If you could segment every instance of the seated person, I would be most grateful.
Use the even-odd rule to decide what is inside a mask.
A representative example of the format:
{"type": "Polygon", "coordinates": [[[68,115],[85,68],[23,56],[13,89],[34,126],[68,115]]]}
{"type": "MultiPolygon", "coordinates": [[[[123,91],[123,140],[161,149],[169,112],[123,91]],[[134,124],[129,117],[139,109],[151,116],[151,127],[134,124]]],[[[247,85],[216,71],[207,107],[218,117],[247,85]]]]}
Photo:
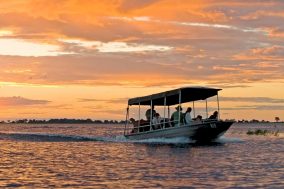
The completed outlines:
{"type": "Polygon", "coordinates": [[[183,118],[182,107],[180,106],[178,106],[174,109],[176,109],[175,113],[174,111],[171,117],[171,121],[173,121],[173,125],[176,126],[178,126],[179,120],[180,120],[181,125],[183,122],[183,118]]]}
{"type": "Polygon", "coordinates": [[[138,121],[137,121],[133,118],[131,118],[129,119],[131,123],[132,123],[134,128],[132,129],[131,133],[137,133],[138,131],[138,121]]]}
{"type": "Polygon", "coordinates": [[[172,127],[171,120],[171,119],[166,118],[165,121],[165,128],[167,128],[172,127]]]}
{"type": "Polygon", "coordinates": [[[143,119],[140,120],[140,125],[148,125],[149,123],[149,122],[143,119]]]}
{"type": "Polygon", "coordinates": [[[166,128],[171,127],[171,123],[169,122],[172,121],[168,118],[164,118],[160,117],[161,122],[160,120],[161,125],[160,123],[161,127],[162,128],[166,128]]]}
{"type": "Polygon", "coordinates": [[[140,123],[138,119],[137,121],[133,118],[131,118],[129,119],[131,123],[132,123],[134,127],[131,132],[132,133],[136,133],[138,132],[138,128],[139,128],[139,132],[149,131],[150,129],[150,122],[142,119],[141,118],[140,123]]]}
{"type": "Polygon", "coordinates": [[[202,123],[202,117],[203,116],[199,115],[194,119],[193,119],[196,125],[197,122],[197,124],[202,123]]]}
{"type": "Polygon", "coordinates": [[[153,118],[156,112],[154,109],[154,106],[152,110],[151,108],[149,109],[145,112],[146,120],[149,121],[150,121],[151,117],[151,113],[152,111],[152,116],[153,118]]]}
{"type": "Polygon", "coordinates": [[[137,121],[134,123],[138,126],[136,127],[139,128],[139,132],[149,131],[150,129],[150,122],[143,119],[141,119],[139,123],[139,121],[137,121]]]}
{"type": "Polygon", "coordinates": [[[215,111],[209,118],[209,119],[213,119],[217,120],[218,118],[218,111],[215,111]]]}
{"type": "Polygon", "coordinates": [[[184,118],[185,124],[190,124],[192,121],[191,115],[190,114],[192,110],[191,107],[188,107],[184,115],[184,118]]]}
{"type": "Polygon", "coordinates": [[[152,121],[154,131],[156,129],[160,129],[161,127],[161,119],[159,113],[155,113],[152,121]]]}

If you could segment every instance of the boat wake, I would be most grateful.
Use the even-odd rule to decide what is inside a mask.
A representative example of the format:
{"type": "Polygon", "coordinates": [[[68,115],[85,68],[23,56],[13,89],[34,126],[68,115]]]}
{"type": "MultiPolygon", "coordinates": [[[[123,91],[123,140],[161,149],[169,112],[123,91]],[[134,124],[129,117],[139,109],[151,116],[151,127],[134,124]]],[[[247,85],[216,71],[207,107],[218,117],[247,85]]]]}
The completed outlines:
{"type": "Polygon", "coordinates": [[[195,141],[188,139],[190,138],[182,137],[178,137],[174,138],[158,138],[150,139],[136,140],[133,141],[132,139],[133,144],[134,143],[140,143],[144,144],[142,143],[148,144],[146,143],[155,144],[188,144],[195,143],[195,141]]]}
{"type": "Polygon", "coordinates": [[[228,138],[223,136],[215,140],[215,142],[222,143],[240,143],[244,142],[242,139],[238,138],[228,138]]]}
{"type": "Polygon", "coordinates": [[[0,140],[18,140],[25,141],[44,142],[72,142],[91,141],[107,141],[107,137],[98,137],[86,136],[66,135],[57,134],[37,133],[0,133],[0,140]]]}
{"type": "MultiPolygon", "coordinates": [[[[130,140],[125,137],[122,135],[110,137],[92,136],[85,136],[67,135],[59,134],[37,133],[27,133],[20,132],[16,133],[0,133],[0,140],[18,140],[22,141],[41,142],[84,142],[88,141],[107,142],[127,143],[148,144],[193,144],[196,142],[192,140],[186,137],[166,138],[145,139],[143,140],[130,140]]],[[[237,138],[230,138],[222,137],[213,142],[222,143],[237,143],[242,142],[242,140],[237,138]]]]}
{"type": "Polygon", "coordinates": [[[22,132],[12,133],[5,133],[1,132],[0,135],[0,140],[18,140],[22,141],[41,142],[74,142],[93,141],[110,142],[131,143],[139,143],[144,144],[142,143],[163,144],[180,144],[193,143],[194,141],[184,137],[170,138],[172,139],[166,138],[145,139],[143,140],[130,140],[125,137],[122,135],[110,137],[92,136],[87,136],[67,135],[59,134],[37,133],[26,133],[22,132]]]}

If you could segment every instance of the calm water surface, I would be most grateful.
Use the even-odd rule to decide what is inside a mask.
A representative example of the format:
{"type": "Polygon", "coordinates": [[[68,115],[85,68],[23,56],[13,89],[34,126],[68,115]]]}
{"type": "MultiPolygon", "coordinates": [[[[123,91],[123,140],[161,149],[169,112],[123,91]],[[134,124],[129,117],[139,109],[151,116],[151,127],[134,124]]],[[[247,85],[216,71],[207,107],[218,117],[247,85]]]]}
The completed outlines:
{"type": "Polygon", "coordinates": [[[192,188],[284,188],[284,124],[279,123],[278,125],[272,124],[234,124],[224,137],[217,141],[206,145],[198,145],[182,138],[170,139],[148,140],[141,142],[131,142],[126,140],[121,136],[123,125],[77,125],[73,124],[63,125],[50,124],[38,125],[24,125],[0,124],[0,187],[35,188],[192,188]],[[257,128],[280,132],[278,136],[271,135],[265,136],[250,136],[246,134],[249,129],[253,130],[257,128]]]}

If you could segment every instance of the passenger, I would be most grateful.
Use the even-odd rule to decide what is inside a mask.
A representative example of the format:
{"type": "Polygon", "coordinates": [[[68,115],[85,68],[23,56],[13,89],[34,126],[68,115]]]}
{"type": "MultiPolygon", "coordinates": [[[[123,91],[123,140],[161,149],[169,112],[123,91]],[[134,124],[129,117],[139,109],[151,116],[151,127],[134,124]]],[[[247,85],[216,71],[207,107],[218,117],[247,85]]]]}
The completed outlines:
{"type": "Polygon", "coordinates": [[[135,120],[134,118],[130,118],[129,121],[134,125],[136,121],[135,120]]]}
{"type": "Polygon", "coordinates": [[[153,108],[148,109],[145,114],[147,121],[150,121],[151,119],[151,109],[152,111],[152,119],[156,112],[154,109],[154,106],[151,107],[153,108]]]}
{"type": "Polygon", "coordinates": [[[156,129],[160,129],[161,127],[161,121],[160,114],[159,113],[155,113],[155,114],[152,121],[154,131],[156,129]]]}
{"type": "Polygon", "coordinates": [[[192,121],[191,115],[190,114],[192,110],[191,106],[190,108],[189,106],[186,111],[184,116],[185,122],[186,124],[190,124],[192,121]]]}
{"type": "Polygon", "coordinates": [[[203,116],[199,115],[195,118],[195,122],[198,123],[202,123],[202,117],[203,116]]]}
{"type": "Polygon", "coordinates": [[[215,111],[209,118],[209,119],[213,119],[217,120],[218,118],[218,111],[215,111]]]}
{"type": "Polygon", "coordinates": [[[131,132],[132,133],[137,133],[138,131],[138,121],[137,121],[133,118],[131,118],[129,119],[132,124],[133,124],[133,128],[131,132]]]}
{"type": "Polygon", "coordinates": [[[179,121],[179,119],[182,124],[183,120],[182,107],[180,106],[178,106],[174,109],[176,109],[175,113],[174,111],[171,117],[171,119],[174,123],[174,126],[178,126],[179,121]]]}

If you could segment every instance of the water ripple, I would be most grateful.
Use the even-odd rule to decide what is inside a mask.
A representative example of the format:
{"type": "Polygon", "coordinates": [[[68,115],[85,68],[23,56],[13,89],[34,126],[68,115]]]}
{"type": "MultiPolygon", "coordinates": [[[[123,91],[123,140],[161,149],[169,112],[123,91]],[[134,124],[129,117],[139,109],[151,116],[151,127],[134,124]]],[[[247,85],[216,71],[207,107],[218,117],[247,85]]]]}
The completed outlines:
{"type": "Polygon", "coordinates": [[[0,155],[1,159],[0,166],[0,187],[7,188],[126,188],[247,188],[284,188],[284,141],[282,137],[249,136],[245,134],[248,128],[238,127],[232,127],[226,136],[212,143],[206,144],[196,144],[186,139],[179,138],[170,140],[160,139],[130,142],[121,136],[120,126],[62,125],[46,125],[42,127],[33,125],[18,125],[4,126],[0,125],[0,155]]]}

